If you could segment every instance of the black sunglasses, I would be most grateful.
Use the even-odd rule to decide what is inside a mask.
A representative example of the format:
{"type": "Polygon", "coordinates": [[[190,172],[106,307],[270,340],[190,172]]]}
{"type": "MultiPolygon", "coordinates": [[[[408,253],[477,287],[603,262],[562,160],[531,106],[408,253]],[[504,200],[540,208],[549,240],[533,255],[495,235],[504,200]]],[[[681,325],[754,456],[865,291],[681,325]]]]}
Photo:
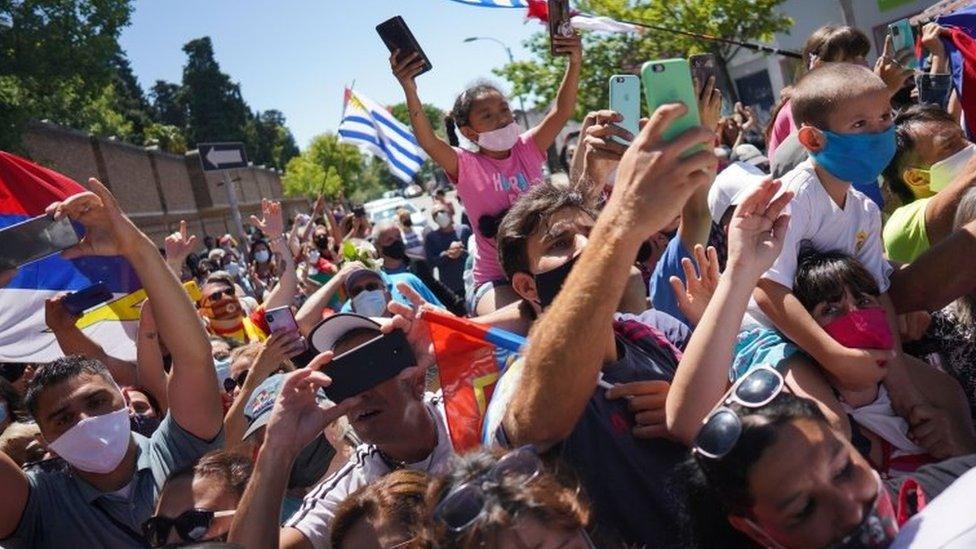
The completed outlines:
{"type": "Polygon", "coordinates": [[[369,282],[361,286],[350,289],[350,299],[355,297],[364,291],[373,291],[381,289],[381,284],[377,282],[369,282]]]}
{"type": "Polygon", "coordinates": [[[23,363],[5,363],[0,365],[0,376],[12,383],[14,383],[22,377],[26,369],[27,365],[23,363]]]}
{"type": "Polygon", "coordinates": [[[480,520],[484,516],[487,497],[482,486],[487,482],[498,483],[508,476],[520,476],[525,478],[526,483],[535,479],[541,472],[542,464],[535,450],[530,446],[524,446],[507,454],[500,459],[489,469],[477,477],[454,488],[435,506],[434,519],[443,522],[453,533],[462,532],[480,520]]]}
{"type": "MultiPolygon", "coordinates": [[[[232,392],[235,387],[243,387],[249,373],[249,368],[240,372],[235,378],[226,378],[223,383],[226,392],[232,392]]],[[[286,372],[285,368],[280,367],[271,372],[268,377],[286,372]]]]}
{"type": "Polygon", "coordinates": [[[233,297],[235,294],[235,290],[231,288],[227,288],[222,290],[218,290],[210,294],[203,300],[208,302],[221,299],[222,296],[233,297]]]}
{"type": "Polygon", "coordinates": [[[167,544],[170,532],[174,528],[183,542],[196,542],[201,540],[210,528],[214,519],[233,515],[236,510],[218,511],[213,511],[201,509],[191,509],[174,518],[163,516],[152,516],[142,524],[143,533],[152,547],[161,547],[167,544]]]}
{"type": "Polygon", "coordinates": [[[758,408],[770,403],[784,388],[784,378],[779,372],[770,366],[764,365],[756,368],[735,382],[721,402],[706,418],[694,441],[693,452],[711,459],[720,459],[729,453],[736,445],[742,432],[741,420],[736,412],[727,406],[734,403],[750,408],[758,408]]]}

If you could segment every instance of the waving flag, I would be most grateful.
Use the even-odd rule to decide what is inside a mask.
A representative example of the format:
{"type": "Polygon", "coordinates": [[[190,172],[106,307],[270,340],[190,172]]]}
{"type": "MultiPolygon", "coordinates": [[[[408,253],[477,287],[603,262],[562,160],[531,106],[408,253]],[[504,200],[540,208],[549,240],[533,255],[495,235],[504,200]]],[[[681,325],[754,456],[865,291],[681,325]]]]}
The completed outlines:
{"type": "Polygon", "coordinates": [[[955,89],[963,110],[967,133],[970,139],[976,137],[976,5],[971,5],[950,14],[939,17],[936,22],[941,26],[950,28],[950,36],[941,38],[944,44],[950,60],[953,85],[955,89]]]}
{"type": "Polygon", "coordinates": [[[483,420],[495,385],[502,372],[517,358],[516,354],[525,341],[522,337],[496,328],[492,328],[436,311],[424,311],[421,316],[428,322],[434,347],[450,435],[455,451],[461,452],[474,448],[481,443],[483,420]]]}
{"type": "MultiPolygon", "coordinates": [[[[44,316],[44,301],[62,292],[78,290],[100,281],[119,297],[140,289],[140,283],[128,263],[117,257],[90,257],[67,261],[56,255],[21,267],[12,281],[0,291],[0,362],[47,362],[62,356],[53,334],[46,327],[44,316]]],[[[48,205],[83,191],[83,187],[68,177],[11,154],[0,151],[0,229],[42,214],[48,205]]],[[[122,311],[113,316],[96,309],[81,318],[78,325],[111,355],[126,360],[132,360],[136,357],[133,342],[139,312],[122,311]]]]}
{"type": "Polygon", "coordinates": [[[528,0],[453,0],[461,3],[483,7],[502,8],[524,8],[528,6],[528,0]]]}
{"type": "Polygon", "coordinates": [[[410,183],[416,175],[427,157],[419,145],[410,128],[399,121],[386,109],[362,95],[346,88],[345,93],[345,110],[338,130],[340,141],[355,145],[370,152],[387,163],[391,172],[404,183],[410,183]]]}

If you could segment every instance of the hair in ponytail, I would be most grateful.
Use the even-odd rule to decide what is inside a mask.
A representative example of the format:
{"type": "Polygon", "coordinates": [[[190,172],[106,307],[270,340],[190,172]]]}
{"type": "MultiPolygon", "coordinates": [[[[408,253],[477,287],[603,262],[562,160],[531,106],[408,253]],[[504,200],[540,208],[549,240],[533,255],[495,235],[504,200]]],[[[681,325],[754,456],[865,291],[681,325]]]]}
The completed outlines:
{"type": "Polygon", "coordinates": [[[449,144],[453,147],[458,147],[460,144],[456,129],[456,125],[452,116],[448,115],[444,117],[444,122],[447,139],[449,144]]]}

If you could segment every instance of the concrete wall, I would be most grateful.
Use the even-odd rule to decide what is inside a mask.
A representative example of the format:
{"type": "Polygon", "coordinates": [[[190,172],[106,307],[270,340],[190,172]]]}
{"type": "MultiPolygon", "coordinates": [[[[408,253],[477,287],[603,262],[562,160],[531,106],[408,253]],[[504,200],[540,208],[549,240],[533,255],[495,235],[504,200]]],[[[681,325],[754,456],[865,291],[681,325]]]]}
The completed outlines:
{"type": "MultiPolygon", "coordinates": [[[[45,123],[36,123],[31,126],[24,136],[25,146],[31,158],[82,183],[90,177],[97,177],[110,188],[124,210],[138,226],[160,245],[167,234],[178,229],[180,220],[187,220],[191,232],[201,237],[208,235],[219,236],[229,232],[235,233],[222,177],[218,172],[202,172],[196,150],[183,155],[176,155],[116,141],[92,137],[84,133],[45,123]]],[[[261,198],[281,200],[287,215],[310,210],[310,202],[303,198],[284,200],[278,171],[252,166],[228,173],[238,198],[241,214],[245,224],[250,214],[259,215],[261,198]]]]}

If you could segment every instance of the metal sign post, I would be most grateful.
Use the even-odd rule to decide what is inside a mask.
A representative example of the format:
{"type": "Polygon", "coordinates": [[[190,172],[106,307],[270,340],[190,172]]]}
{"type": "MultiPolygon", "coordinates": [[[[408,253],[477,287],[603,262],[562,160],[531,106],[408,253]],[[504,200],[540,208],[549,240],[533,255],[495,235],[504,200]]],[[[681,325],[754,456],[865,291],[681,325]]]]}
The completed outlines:
{"type": "Polygon", "coordinates": [[[249,250],[247,233],[245,232],[236,192],[233,182],[227,170],[247,167],[248,163],[243,143],[202,143],[198,145],[198,150],[202,168],[205,172],[212,171],[219,171],[227,194],[227,200],[234,226],[238,232],[241,248],[247,254],[249,250]]]}

